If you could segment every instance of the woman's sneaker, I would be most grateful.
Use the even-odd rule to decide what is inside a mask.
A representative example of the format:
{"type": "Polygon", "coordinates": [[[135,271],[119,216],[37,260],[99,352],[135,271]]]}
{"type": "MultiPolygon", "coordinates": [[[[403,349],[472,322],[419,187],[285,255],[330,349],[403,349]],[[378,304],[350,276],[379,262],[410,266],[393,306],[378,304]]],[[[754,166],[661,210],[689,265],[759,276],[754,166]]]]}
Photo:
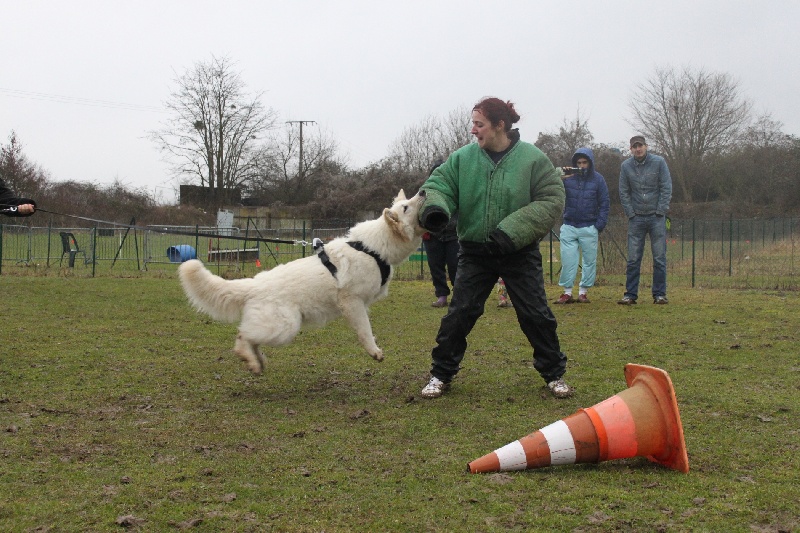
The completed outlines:
{"type": "Polygon", "coordinates": [[[450,385],[449,383],[446,383],[435,377],[431,377],[431,378],[427,385],[422,389],[421,394],[422,398],[428,398],[430,399],[437,398],[443,395],[445,391],[449,389],[450,385]]]}
{"type": "Polygon", "coordinates": [[[554,397],[559,398],[567,398],[573,395],[573,389],[562,379],[564,378],[560,378],[550,382],[547,385],[554,397]]]}

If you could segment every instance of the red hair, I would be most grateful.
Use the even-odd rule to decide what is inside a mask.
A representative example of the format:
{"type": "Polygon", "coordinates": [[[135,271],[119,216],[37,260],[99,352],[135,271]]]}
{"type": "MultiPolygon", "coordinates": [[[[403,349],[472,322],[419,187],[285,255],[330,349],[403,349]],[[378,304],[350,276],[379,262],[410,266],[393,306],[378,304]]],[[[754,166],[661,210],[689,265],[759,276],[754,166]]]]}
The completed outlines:
{"type": "Polygon", "coordinates": [[[486,117],[490,122],[492,126],[497,126],[501,120],[504,122],[504,130],[507,132],[511,130],[511,126],[520,120],[519,114],[515,111],[513,102],[505,102],[495,97],[485,97],[473,107],[473,111],[478,111],[486,117]]]}

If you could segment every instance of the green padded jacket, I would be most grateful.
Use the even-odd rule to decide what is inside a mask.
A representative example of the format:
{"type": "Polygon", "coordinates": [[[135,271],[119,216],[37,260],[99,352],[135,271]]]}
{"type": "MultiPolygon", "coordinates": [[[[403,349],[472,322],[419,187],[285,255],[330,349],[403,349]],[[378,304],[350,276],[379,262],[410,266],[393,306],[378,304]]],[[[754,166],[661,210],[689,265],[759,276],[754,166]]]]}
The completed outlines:
{"type": "Polygon", "coordinates": [[[545,154],[532,144],[518,141],[496,165],[487,153],[475,143],[463,147],[451,154],[445,163],[436,168],[422,186],[427,197],[419,220],[424,223],[424,216],[433,210],[443,212],[449,217],[456,211],[459,215],[457,230],[459,241],[478,244],[490,242],[490,233],[498,229],[513,241],[514,252],[545,237],[564,210],[565,194],[560,172],[556,169],[545,154]]]}

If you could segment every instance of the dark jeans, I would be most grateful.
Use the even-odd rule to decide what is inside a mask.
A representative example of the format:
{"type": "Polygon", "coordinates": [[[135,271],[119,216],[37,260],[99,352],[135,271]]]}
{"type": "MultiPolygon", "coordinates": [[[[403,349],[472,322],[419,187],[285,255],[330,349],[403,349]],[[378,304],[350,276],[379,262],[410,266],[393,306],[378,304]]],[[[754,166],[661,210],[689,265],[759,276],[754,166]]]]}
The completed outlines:
{"type": "Polygon", "coordinates": [[[470,254],[461,249],[454,291],[447,313],[442,320],[436,340],[437,345],[432,351],[432,364],[431,375],[449,383],[458,372],[467,347],[467,336],[483,313],[486,300],[492,292],[499,277],[503,279],[514,306],[518,322],[533,349],[534,367],[546,382],[561,378],[566,370],[567,357],[561,352],[557,332],[557,322],[548,305],[544,284],[541,255],[536,244],[515,253],[501,256],[487,256],[470,254]]]}
{"type": "Polygon", "coordinates": [[[653,261],[653,279],[651,291],[653,297],[666,296],[667,285],[666,280],[667,276],[666,267],[666,220],[665,216],[649,215],[636,215],[628,221],[628,254],[626,274],[626,289],[624,296],[636,300],[638,296],[638,291],[640,279],[640,271],[645,245],[645,239],[649,236],[653,261]]]}
{"type": "Polygon", "coordinates": [[[445,242],[432,238],[425,242],[426,253],[436,297],[449,296],[451,292],[448,282],[449,277],[450,283],[454,285],[456,276],[458,261],[459,244],[457,240],[453,240],[445,242]]]}

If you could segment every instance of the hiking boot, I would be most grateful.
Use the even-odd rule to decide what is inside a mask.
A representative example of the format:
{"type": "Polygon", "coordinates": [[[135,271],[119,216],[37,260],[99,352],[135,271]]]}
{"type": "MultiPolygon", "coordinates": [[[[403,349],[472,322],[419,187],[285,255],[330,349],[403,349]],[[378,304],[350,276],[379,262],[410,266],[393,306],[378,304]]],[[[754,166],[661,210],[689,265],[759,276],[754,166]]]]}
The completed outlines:
{"type": "Polygon", "coordinates": [[[445,391],[449,389],[450,385],[449,383],[446,383],[435,377],[431,377],[431,378],[427,385],[422,389],[421,394],[422,397],[432,399],[437,398],[443,395],[445,391]]]}
{"type": "Polygon", "coordinates": [[[654,299],[654,304],[665,305],[669,303],[667,297],[665,296],[656,296],[654,299]]]}
{"type": "Polygon", "coordinates": [[[621,305],[634,305],[637,303],[635,299],[625,296],[627,297],[624,297],[620,300],[617,303],[621,305]]]}
{"type": "Polygon", "coordinates": [[[549,382],[547,386],[555,398],[567,398],[573,395],[573,390],[562,378],[549,382]]]}
{"type": "Polygon", "coordinates": [[[562,294],[559,299],[554,302],[556,304],[567,304],[574,303],[575,299],[569,294],[562,294]]]}
{"type": "Polygon", "coordinates": [[[431,306],[435,308],[439,308],[446,307],[447,305],[447,297],[443,296],[440,296],[436,301],[431,304],[431,306]]]}
{"type": "Polygon", "coordinates": [[[581,294],[578,296],[577,303],[590,303],[590,300],[589,300],[587,295],[585,294],[581,294]]]}

